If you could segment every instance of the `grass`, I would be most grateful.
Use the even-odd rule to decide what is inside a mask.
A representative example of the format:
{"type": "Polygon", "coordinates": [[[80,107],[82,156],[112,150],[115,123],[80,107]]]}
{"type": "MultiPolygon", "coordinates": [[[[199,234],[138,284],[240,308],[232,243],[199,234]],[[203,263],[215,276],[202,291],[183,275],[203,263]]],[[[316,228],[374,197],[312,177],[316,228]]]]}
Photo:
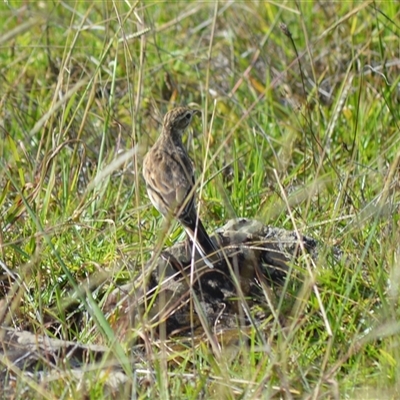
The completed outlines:
{"type": "MultiPolygon", "coordinates": [[[[322,256],[308,272],[305,262],[293,268],[303,269],[304,280],[300,286],[289,284],[286,290],[298,299],[292,309],[278,308],[287,321],[285,330],[275,326],[271,335],[262,340],[252,329],[236,351],[230,345],[218,356],[206,346],[190,345],[175,353],[153,343],[152,354],[137,367],[151,372],[155,378],[149,383],[145,375],[130,374],[137,398],[330,398],[398,398],[399,381],[399,284],[399,97],[400,74],[399,5],[395,2],[283,2],[98,2],[1,2],[0,9],[4,21],[0,30],[0,225],[0,255],[4,266],[0,282],[0,300],[19,292],[19,301],[6,322],[15,328],[50,334],[45,315],[55,316],[60,324],[59,336],[87,343],[106,343],[129,373],[128,340],[115,341],[115,333],[101,310],[102,292],[138,276],[159,239],[162,220],[149,203],[141,176],[142,157],[158,135],[160,118],[171,106],[196,103],[204,112],[187,139],[199,175],[204,171],[205,184],[200,202],[201,215],[210,231],[233,217],[247,217],[290,230],[297,229],[329,246],[340,246],[345,259],[339,263],[322,256]],[[107,278],[92,296],[82,296],[78,307],[86,329],[73,329],[73,319],[64,305],[73,288],[102,272],[107,278]],[[180,360],[167,370],[165,358],[180,360]]],[[[79,390],[79,382],[71,378],[67,386],[58,382],[32,390],[32,398],[100,398],[106,395],[101,379],[79,390]]],[[[177,226],[165,240],[166,247],[183,237],[177,226]]]]}

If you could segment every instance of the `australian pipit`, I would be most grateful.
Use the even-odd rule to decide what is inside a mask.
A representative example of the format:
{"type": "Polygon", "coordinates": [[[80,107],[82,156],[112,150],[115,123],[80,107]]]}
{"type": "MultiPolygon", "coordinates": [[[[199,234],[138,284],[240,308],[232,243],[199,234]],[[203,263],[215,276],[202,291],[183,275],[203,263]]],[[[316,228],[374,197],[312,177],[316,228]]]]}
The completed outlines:
{"type": "Polygon", "coordinates": [[[166,218],[174,217],[182,224],[187,234],[208,266],[213,267],[211,259],[216,259],[217,247],[210,238],[197,214],[194,200],[195,182],[192,162],[182,142],[182,135],[191,122],[193,117],[197,111],[184,107],[178,107],[168,112],[164,117],[161,134],[156,142],[146,155],[144,159],[143,170],[143,175],[146,182],[147,190],[150,199],[155,208],[166,218]]]}

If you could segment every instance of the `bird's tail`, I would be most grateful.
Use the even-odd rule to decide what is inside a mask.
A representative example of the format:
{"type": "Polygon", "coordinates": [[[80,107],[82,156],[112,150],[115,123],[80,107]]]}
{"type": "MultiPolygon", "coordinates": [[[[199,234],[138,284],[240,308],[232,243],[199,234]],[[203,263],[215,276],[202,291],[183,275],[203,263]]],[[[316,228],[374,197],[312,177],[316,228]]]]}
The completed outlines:
{"type": "Polygon", "coordinates": [[[218,248],[216,245],[211,239],[204,227],[200,219],[197,219],[195,229],[187,226],[185,228],[186,232],[199,253],[210,268],[214,268],[213,262],[219,261],[218,248]]]}

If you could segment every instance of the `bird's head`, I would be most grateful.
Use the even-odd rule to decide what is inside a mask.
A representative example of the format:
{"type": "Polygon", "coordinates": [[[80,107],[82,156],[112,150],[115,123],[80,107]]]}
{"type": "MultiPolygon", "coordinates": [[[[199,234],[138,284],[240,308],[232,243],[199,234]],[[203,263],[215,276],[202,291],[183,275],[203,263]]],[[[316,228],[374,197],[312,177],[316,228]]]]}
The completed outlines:
{"type": "Polygon", "coordinates": [[[169,131],[173,133],[182,135],[185,129],[189,126],[192,121],[194,115],[199,112],[196,110],[190,109],[186,107],[177,107],[166,113],[163,122],[163,129],[169,131]]]}

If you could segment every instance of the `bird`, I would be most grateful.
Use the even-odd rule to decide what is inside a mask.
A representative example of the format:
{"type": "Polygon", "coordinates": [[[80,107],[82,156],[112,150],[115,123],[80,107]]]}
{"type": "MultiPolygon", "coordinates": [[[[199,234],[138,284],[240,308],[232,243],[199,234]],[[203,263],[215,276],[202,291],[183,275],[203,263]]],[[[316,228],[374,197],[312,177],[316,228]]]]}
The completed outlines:
{"type": "Polygon", "coordinates": [[[167,219],[176,218],[183,226],[188,236],[207,265],[212,269],[215,258],[209,256],[218,254],[218,248],[209,236],[197,213],[195,203],[195,181],[193,164],[182,141],[183,132],[190,126],[194,115],[199,111],[184,107],[176,107],[165,114],[162,125],[161,134],[146,155],[143,162],[143,176],[146,183],[147,192],[153,206],[167,219]]]}

